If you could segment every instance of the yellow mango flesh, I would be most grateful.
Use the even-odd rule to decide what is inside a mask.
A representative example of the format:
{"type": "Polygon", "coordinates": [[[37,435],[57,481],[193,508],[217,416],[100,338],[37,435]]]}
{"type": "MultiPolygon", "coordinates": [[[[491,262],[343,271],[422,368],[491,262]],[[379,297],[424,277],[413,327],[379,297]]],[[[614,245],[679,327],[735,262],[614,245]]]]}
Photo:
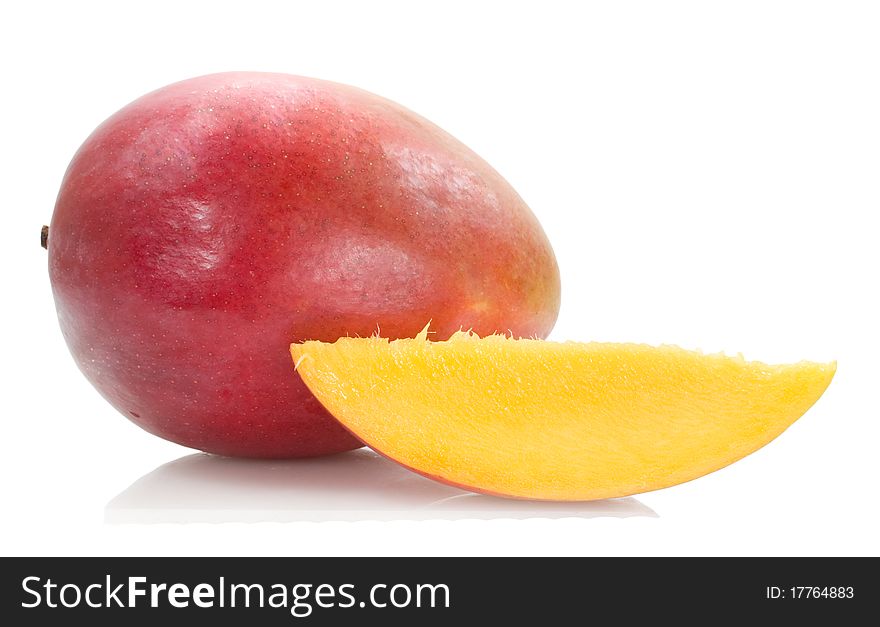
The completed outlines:
{"type": "Polygon", "coordinates": [[[773,366],[722,355],[707,355],[670,346],[599,343],[563,343],[459,333],[446,342],[429,342],[424,332],[414,339],[343,338],[333,343],[307,342],[290,346],[299,375],[324,406],[357,437],[378,452],[426,476],[479,492],[515,497],[554,500],[588,500],[623,496],[675,485],[722,468],[767,444],[807,411],[825,391],[837,366],[810,362],[773,366]]]}

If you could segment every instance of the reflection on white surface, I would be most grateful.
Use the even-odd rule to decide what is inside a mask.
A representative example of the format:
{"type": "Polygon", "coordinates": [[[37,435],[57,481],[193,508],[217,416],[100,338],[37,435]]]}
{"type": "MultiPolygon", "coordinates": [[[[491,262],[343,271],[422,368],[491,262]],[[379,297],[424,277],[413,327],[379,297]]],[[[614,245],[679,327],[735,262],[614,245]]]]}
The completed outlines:
{"type": "Polygon", "coordinates": [[[475,494],[429,480],[365,449],[332,456],[300,460],[268,461],[225,458],[202,454],[189,455],[163,465],[139,479],[107,504],[104,519],[110,523],[222,522],[260,522],[393,520],[529,518],[657,517],[655,512],[632,497],[580,503],[522,501],[475,494]]]}

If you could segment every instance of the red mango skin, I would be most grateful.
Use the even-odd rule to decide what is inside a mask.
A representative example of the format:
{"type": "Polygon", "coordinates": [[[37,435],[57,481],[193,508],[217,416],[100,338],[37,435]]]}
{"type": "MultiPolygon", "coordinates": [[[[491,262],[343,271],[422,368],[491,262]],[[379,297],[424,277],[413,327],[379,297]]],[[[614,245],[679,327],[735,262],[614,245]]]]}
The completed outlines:
{"type": "Polygon", "coordinates": [[[546,337],[556,320],[560,296],[559,273],[552,249],[536,218],[510,185],[483,160],[440,128],[395,103],[356,88],[308,78],[266,73],[225,73],[182,81],[143,96],[108,119],[84,142],[66,171],[48,233],[49,271],[62,332],[77,363],[92,384],[122,413],[151,433],[186,446],[228,456],[282,458],[334,453],[362,446],[324,410],[293,371],[288,344],[309,339],[331,341],[343,336],[413,337],[430,321],[434,339],[444,339],[462,327],[479,333],[508,332],[518,336],[546,337]]]}

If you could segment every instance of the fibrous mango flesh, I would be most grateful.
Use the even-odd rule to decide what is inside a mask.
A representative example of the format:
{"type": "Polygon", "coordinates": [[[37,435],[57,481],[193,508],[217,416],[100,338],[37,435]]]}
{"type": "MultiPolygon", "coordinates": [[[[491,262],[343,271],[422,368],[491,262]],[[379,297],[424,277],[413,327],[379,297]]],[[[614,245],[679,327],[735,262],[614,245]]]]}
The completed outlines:
{"type": "Polygon", "coordinates": [[[476,491],[513,497],[556,500],[592,500],[640,493],[685,482],[726,466],[767,444],[807,411],[825,391],[837,366],[810,362],[774,366],[719,354],[709,355],[673,347],[632,344],[555,342],[457,333],[448,341],[430,342],[424,332],[414,339],[343,338],[333,343],[307,342],[290,346],[299,375],[324,406],[357,437],[377,451],[426,476],[476,491]]]}

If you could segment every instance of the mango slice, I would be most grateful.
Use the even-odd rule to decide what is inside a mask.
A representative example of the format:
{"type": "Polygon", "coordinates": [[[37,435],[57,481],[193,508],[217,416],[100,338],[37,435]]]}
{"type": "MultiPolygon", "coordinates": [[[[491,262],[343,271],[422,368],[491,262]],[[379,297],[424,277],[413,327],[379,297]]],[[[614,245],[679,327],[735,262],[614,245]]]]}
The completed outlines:
{"type": "Polygon", "coordinates": [[[673,347],[631,344],[555,342],[457,333],[449,341],[429,342],[425,331],[413,339],[343,338],[333,343],[311,341],[290,346],[298,374],[323,405],[351,432],[376,451],[428,477],[479,492],[512,497],[552,500],[587,500],[626,496],[675,485],[715,471],[749,454],[773,440],[814,404],[830,383],[837,365],[806,362],[774,366],[723,355],[709,355],[673,347]]]}

